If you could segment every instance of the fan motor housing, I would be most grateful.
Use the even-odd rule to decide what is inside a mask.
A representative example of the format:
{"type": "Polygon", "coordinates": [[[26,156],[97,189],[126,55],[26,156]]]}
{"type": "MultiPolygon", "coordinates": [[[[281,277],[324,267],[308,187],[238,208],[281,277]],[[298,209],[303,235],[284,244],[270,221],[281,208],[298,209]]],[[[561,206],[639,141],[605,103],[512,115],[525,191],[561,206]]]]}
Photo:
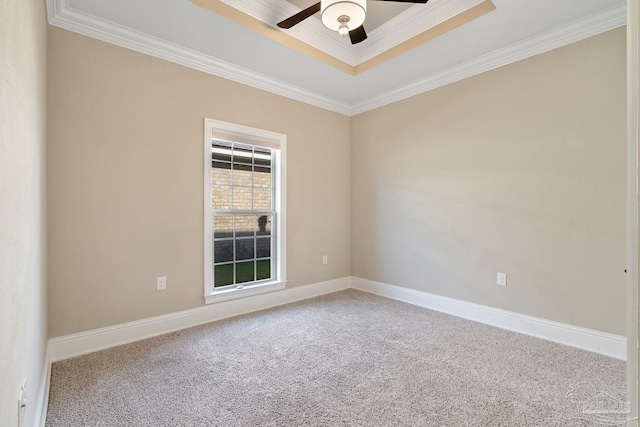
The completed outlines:
{"type": "Polygon", "coordinates": [[[349,18],[348,27],[352,30],[359,27],[364,23],[366,16],[366,0],[349,0],[345,1],[341,0],[322,0],[321,5],[322,23],[328,28],[334,31],[338,31],[341,24],[340,19],[341,17],[346,16],[349,18]]]}

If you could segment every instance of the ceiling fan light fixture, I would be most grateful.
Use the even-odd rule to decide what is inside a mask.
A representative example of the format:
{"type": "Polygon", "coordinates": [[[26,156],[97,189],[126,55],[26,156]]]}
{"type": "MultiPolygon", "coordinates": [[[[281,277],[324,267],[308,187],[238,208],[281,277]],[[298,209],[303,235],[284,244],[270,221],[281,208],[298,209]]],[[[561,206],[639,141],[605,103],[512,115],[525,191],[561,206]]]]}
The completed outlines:
{"type": "Polygon", "coordinates": [[[366,0],[321,0],[321,6],[322,22],[326,27],[343,35],[347,35],[350,31],[362,26],[366,17],[366,0]]]}
{"type": "Polygon", "coordinates": [[[344,15],[340,17],[339,16],[338,20],[340,23],[340,25],[338,29],[338,33],[342,36],[344,37],[349,34],[349,30],[348,23],[351,19],[347,16],[344,15]]]}

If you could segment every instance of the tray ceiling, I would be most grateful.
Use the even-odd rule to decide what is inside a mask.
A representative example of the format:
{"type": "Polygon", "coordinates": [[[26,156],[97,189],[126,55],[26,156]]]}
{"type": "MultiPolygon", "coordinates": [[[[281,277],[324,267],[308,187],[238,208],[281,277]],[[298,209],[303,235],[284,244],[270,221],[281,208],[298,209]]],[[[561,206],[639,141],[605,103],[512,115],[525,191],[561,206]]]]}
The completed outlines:
{"type": "Polygon", "coordinates": [[[315,2],[308,0],[46,0],[49,24],[307,103],[344,114],[353,115],[384,105],[625,25],[626,21],[626,0],[431,0],[426,4],[413,5],[370,2],[366,25],[369,38],[356,46],[325,28],[315,16],[289,30],[277,29],[274,24],[315,2]]]}
{"type": "Polygon", "coordinates": [[[314,0],[296,0],[297,7],[284,0],[255,1],[247,0],[189,0],[210,11],[299,52],[349,74],[356,75],[366,71],[496,9],[491,0],[432,0],[426,4],[414,4],[374,1],[368,3],[367,19],[364,24],[369,37],[363,42],[353,46],[349,40],[324,27],[317,14],[290,29],[283,30],[276,27],[277,22],[298,12],[302,9],[314,4],[314,0]]]}

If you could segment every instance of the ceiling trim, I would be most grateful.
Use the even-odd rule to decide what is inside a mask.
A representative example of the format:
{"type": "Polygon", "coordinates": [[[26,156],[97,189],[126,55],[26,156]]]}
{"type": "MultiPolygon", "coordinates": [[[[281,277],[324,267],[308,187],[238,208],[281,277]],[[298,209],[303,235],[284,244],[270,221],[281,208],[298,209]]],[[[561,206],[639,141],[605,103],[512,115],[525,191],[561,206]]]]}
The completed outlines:
{"type": "Polygon", "coordinates": [[[273,28],[265,23],[260,19],[254,17],[229,5],[225,1],[219,0],[188,0],[193,4],[215,14],[223,17],[235,23],[286,46],[333,67],[348,74],[352,75],[356,74],[354,68],[351,64],[340,59],[288,33],[273,28]]]}
{"type": "MultiPolygon", "coordinates": [[[[368,39],[355,47],[333,32],[326,29],[319,19],[307,19],[290,29],[284,30],[277,28],[277,22],[301,11],[298,7],[285,0],[189,0],[212,11],[216,3],[223,3],[264,23],[275,30],[289,35],[355,67],[382,54],[391,49],[483,3],[491,2],[488,0],[432,0],[427,4],[417,4],[402,12],[368,33],[368,39]]],[[[244,25],[243,21],[226,16],[239,24],[244,25]]],[[[265,35],[267,28],[263,28],[261,34],[265,35]]]]}
{"type": "Polygon", "coordinates": [[[190,0],[194,4],[297,51],[351,75],[357,75],[396,57],[426,42],[496,9],[491,0],[433,0],[426,5],[418,3],[372,31],[366,41],[354,46],[332,31],[328,31],[318,19],[307,19],[290,29],[285,30],[275,27],[278,21],[301,10],[287,1],[283,0],[190,0]]]}
{"type": "Polygon", "coordinates": [[[46,0],[48,21],[51,25],[191,68],[331,111],[350,116],[366,112],[493,69],[626,25],[626,8],[624,4],[616,6],[566,25],[521,41],[411,83],[352,105],[287,83],[230,63],[96,17],[70,7],[69,0],[46,0]]]}
{"type": "Polygon", "coordinates": [[[490,0],[430,0],[428,4],[424,5],[417,4],[389,20],[371,32],[367,41],[363,47],[353,47],[357,65],[374,58],[397,46],[426,32],[472,9],[476,8],[480,5],[490,3],[491,7],[484,13],[496,9],[490,0]]]}
{"type": "Polygon", "coordinates": [[[357,115],[449,84],[549,51],[626,25],[626,4],[621,4],[552,30],[518,42],[473,59],[404,86],[375,96],[352,106],[351,115],[357,115]]]}
{"type": "Polygon", "coordinates": [[[471,8],[464,11],[433,26],[409,39],[404,41],[368,60],[355,66],[354,76],[360,74],[415,48],[480,17],[496,9],[491,0],[484,0],[471,8]]]}
{"type": "MultiPolygon", "coordinates": [[[[188,0],[210,10],[217,3],[223,3],[267,25],[261,33],[265,32],[270,29],[275,30],[279,33],[286,34],[321,51],[342,61],[351,66],[355,65],[354,51],[351,45],[344,42],[341,37],[335,37],[334,33],[326,30],[319,19],[307,19],[292,28],[285,31],[277,28],[277,22],[300,11],[301,10],[286,0],[188,0]]],[[[243,21],[224,16],[241,25],[245,25],[243,21]]]]}
{"type": "Polygon", "coordinates": [[[346,115],[350,115],[351,109],[350,105],[270,77],[219,59],[201,53],[184,47],[102,19],[70,7],[69,0],[46,0],[48,21],[51,25],[86,36],[152,56],[233,81],[335,112],[346,115]]]}

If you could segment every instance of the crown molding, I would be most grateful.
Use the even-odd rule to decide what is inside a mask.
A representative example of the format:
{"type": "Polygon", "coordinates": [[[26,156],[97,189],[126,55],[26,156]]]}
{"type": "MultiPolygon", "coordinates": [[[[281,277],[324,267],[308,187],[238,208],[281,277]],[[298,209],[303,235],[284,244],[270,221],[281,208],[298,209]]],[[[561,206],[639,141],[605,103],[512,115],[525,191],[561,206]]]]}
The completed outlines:
{"type": "Polygon", "coordinates": [[[70,7],[69,0],[46,0],[48,24],[112,44],[146,54],[233,81],[331,111],[350,116],[351,110],[350,105],[267,76],[222,60],[201,53],[184,47],[99,18],[70,7]]]}
{"type": "Polygon", "coordinates": [[[365,44],[354,52],[356,64],[360,64],[383,53],[392,48],[474,7],[484,2],[485,0],[432,0],[425,5],[417,4],[397,15],[368,34],[369,38],[365,44]]]}
{"type": "Polygon", "coordinates": [[[48,23],[54,26],[188,67],[331,111],[350,116],[366,112],[508,64],[573,43],[622,26],[626,25],[626,2],[556,29],[535,36],[494,51],[409,84],[375,96],[353,105],[339,101],[230,63],[93,16],[70,7],[69,0],[46,0],[48,23]]]}
{"type": "Polygon", "coordinates": [[[326,29],[319,19],[307,19],[292,28],[285,31],[277,27],[277,22],[302,10],[285,0],[219,0],[222,2],[266,24],[322,51],[352,66],[357,65],[355,56],[356,50],[351,45],[346,43],[341,37],[336,37],[335,33],[326,29]]]}
{"type": "Polygon", "coordinates": [[[375,96],[352,106],[351,115],[357,115],[455,82],[564,46],[602,33],[626,25],[626,1],[623,4],[610,8],[563,26],[496,50],[404,86],[375,96]]]}
{"type": "MultiPolygon", "coordinates": [[[[355,46],[348,44],[341,38],[336,36],[334,32],[328,31],[318,19],[307,19],[290,29],[286,30],[287,34],[324,52],[352,66],[356,66],[385,52],[390,49],[483,2],[485,0],[432,0],[426,4],[417,4],[404,11],[370,32],[366,41],[355,46]]],[[[301,11],[297,7],[285,0],[220,0],[220,1],[281,31],[276,25],[278,21],[301,11]]]]}

